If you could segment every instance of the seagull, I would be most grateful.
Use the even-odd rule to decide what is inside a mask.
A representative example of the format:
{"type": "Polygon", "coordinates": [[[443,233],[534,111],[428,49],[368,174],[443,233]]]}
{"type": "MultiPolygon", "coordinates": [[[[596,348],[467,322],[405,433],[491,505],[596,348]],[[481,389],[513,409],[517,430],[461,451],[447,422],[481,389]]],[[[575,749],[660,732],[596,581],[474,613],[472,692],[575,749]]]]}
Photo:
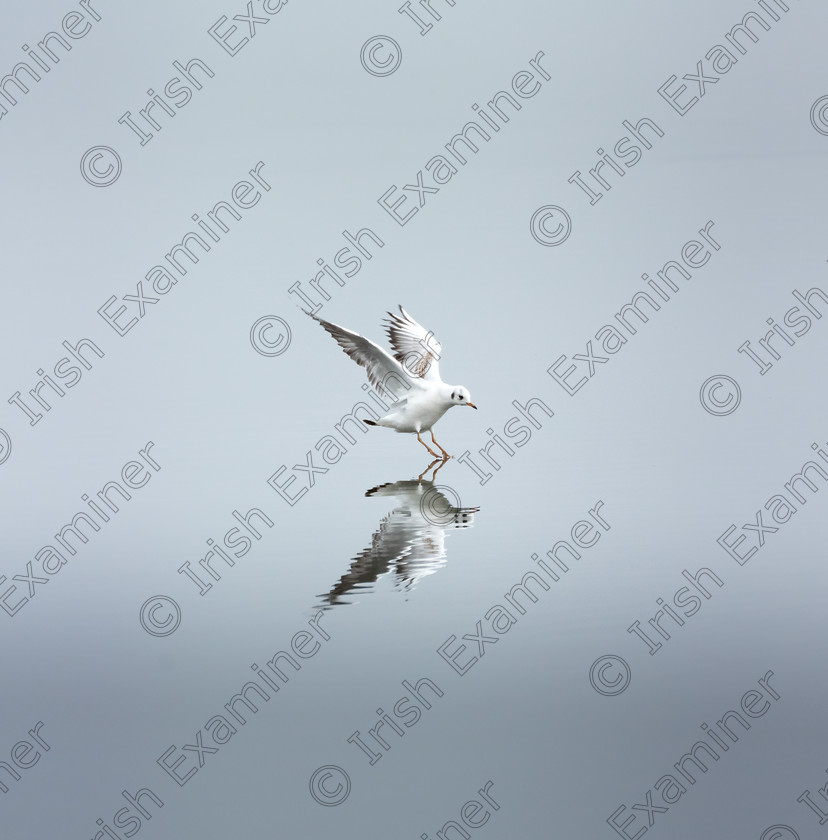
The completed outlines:
{"type": "Polygon", "coordinates": [[[392,571],[396,588],[409,593],[422,578],[438,571],[447,564],[446,535],[448,530],[473,527],[475,514],[480,507],[456,507],[432,481],[406,480],[379,485],[367,491],[365,497],[388,497],[394,500],[394,508],[383,517],[371,539],[371,546],[361,551],[353,558],[349,568],[322,598],[325,603],[324,609],[350,602],[342,600],[345,596],[372,591],[380,578],[392,571]]]}
{"type": "Polygon", "coordinates": [[[393,356],[373,342],[356,333],[322,319],[307,310],[302,310],[319,323],[354,361],[366,369],[368,379],[383,399],[391,401],[387,414],[376,420],[363,420],[367,425],[388,427],[402,433],[416,433],[418,440],[434,458],[440,458],[419,435],[424,431],[430,431],[432,442],[443,452],[443,460],[451,456],[434,438],[433,425],[454,405],[463,405],[477,409],[465,387],[444,384],[439,374],[439,362],[442,345],[400,306],[400,315],[387,312],[390,318],[384,320],[386,331],[393,351],[393,356]]]}

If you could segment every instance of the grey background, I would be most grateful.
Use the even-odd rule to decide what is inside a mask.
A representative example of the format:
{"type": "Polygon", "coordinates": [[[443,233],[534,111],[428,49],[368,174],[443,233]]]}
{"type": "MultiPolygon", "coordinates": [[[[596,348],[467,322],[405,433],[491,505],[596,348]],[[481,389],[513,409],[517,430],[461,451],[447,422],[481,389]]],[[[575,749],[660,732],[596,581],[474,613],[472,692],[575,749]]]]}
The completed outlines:
{"type": "MultiPolygon", "coordinates": [[[[682,118],[656,92],[672,74],[682,76],[756,4],[746,3],[433,3],[443,17],[424,38],[393,3],[301,3],[293,0],[232,58],[206,32],[217,19],[244,13],[244,3],[93,5],[102,18],[1,120],[3,284],[0,423],[14,445],[1,470],[2,573],[10,580],[63,525],[151,439],[161,469],[14,618],[3,613],[1,761],[39,719],[51,749],[1,796],[5,837],[93,837],[123,804],[120,791],[149,786],[164,801],[139,836],[432,837],[488,779],[500,808],[474,835],[616,837],[605,821],[619,805],[638,803],[694,741],[770,669],[782,698],[649,829],[670,838],[759,836],[772,824],[788,824],[803,838],[819,836],[817,817],[795,798],[828,782],[824,713],[824,486],[741,568],[715,542],[731,523],[745,523],[827,441],[823,373],[828,327],[819,319],[764,377],[736,347],[759,339],[793,304],[792,289],[828,288],[825,273],[825,137],[809,121],[810,106],[826,93],[825,9],[797,1],[682,118]],[[436,477],[467,506],[480,506],[472,528],[447,531],[445,565],[406,591],[389,574],[321,618],[332,640],[181,789],[155,763],[169,745],[183,745],[308,620],[395,503],[364,492],[381,483],[416,478],[428,461],[416,440],[378,428],[366,435],[293,507],[266,484],[278,467],[294,465],[363,395],[364,375],[300,309],[288,286],[304,283],[363,225],[386,242],[319,314],[385,345],[380,319],[400,303],[443,342],[442,378],[469,388],[479,412],[451,411],[437,427],[438,440],[454,455],[477,451],[515,413],[510,402],[540,397],[556,414],[485,485],[454,459],[436,477]],[[461,678],[435,652],[449,636],[473,632],[475,622],[600,498],[611,530],[461,678]],[[586,342],[711,218],[722,249],[573,397],[545,373],[558,356],[583,353],[586,342]],[[260,160],[271,189],[124,338],[95,312],[112,295],[132,294],[139,279],[260,160]],[[432,156],[541,50],[551,80],[402,228],[376,202],[391,185],[410,184],[432,156]],[[197,56],[216,73],[145,147],[116,120],[175,75],[171,62],[197,56]],[[594,207],[566,179],[626,134],[621,122],[647,116],[666,132],[594,207]],[[404,694],[399,682],[428,676],[445,694],[373,768],[346,737],[367,729],[404,694]],[[654,657],[625,628],[651,617],[682,583],[681,571],[711,567],[725,583],[654,657]],[[186,559],[194,564],[233,523],[230,512],[264,509],[275,525],[203,596],[176,570],[186,559]],[[94,340],[106,353],[35,427],[6,398],[28,389],[81,337],[94,340]],[[351,796],[339,807],[321,807],[307,792],[310,774],[325,763],[341,766],[351,775],[351,796]],[[93,188],[79,174],[81,155],[99,143],[119,151],[123,174],[108,188],[93,188]],[[573,233],[559,247],[542,247],[529,233],[531,214],[550,203],[569,210],[573,233]],[[138,622],[141,603],[160,592],[181,605],[181,626],[167,638],[149,635],[138,622]],[[624,694],[603,697],[589,685],[590,665],[605,653],[625,658],[633,678],[624,694]],[[249,329],[262,315],[280,315],[293,330],[288,352],[268,359],[252,348],[249,329]],[[743,398],[735,413],[715,418],[700,405],[699,388],[714,373],[737,379],[743,398]],[[360,47],[376,33],[397,39],[403,62],[393,75],[375,78],[360,65],[360,47]]],[[[0,38],[3,75],[75,5],[8,3],[0,38]]]]}

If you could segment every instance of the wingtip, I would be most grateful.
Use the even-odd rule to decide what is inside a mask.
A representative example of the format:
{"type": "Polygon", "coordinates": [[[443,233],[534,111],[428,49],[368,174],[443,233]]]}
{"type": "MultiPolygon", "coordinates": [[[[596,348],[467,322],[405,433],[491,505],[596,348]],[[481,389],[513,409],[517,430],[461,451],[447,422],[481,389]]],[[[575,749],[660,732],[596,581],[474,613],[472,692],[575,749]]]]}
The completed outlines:
{"type": "Polygon", "coordinates": [[[395,326],[412,321],[411,316],[406,312],[402,306],[398,304],[398,308],[400,312],[400,315],[394,313],[390,311],[386,311],[386,313],[390,319],[390,325],[395,326]]]}

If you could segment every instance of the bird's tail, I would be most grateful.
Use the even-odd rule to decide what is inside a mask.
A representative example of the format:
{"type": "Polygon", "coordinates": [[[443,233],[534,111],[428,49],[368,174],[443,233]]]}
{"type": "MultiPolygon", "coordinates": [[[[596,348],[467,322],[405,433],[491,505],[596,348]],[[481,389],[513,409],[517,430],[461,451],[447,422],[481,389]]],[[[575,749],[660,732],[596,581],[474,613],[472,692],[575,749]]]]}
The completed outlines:
{"type": "Polygon", "coordinates": [[[375,426],[379,425],[375,421],[366,419],[362,419],[364,423],[370,426],[375,426]]]}

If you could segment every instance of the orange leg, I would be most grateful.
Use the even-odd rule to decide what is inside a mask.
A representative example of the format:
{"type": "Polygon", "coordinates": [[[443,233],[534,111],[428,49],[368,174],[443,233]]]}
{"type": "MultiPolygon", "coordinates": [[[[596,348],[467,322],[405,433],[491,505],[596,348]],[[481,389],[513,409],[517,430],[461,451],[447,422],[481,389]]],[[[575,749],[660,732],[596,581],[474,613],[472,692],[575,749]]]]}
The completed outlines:
{"type": "MultiPolygon", "coordinates": [[[[422,482],[423,480],[423,476],[427,474],[432,468],[439,463],[441,466],[445,463],[445,459],[435,458],[419,476],[417,481],[422,482]]],[[[431,480],[433,481],[433,477],[431,480]]],[[[436,469],[435,474],[436,476],[436,469]]]]}
{"type": "MultiPolygon", "coordinates": [[[[419,431],[417,435],[418,440],[429,452],[435,458],[440,457],[421,439],[419,431]]],[[[433,438],[433,433],[432,436],[433,438]]]]}
{"type": "Polygon", "coordinates": [[[433,443],[442,451],[444,460],[450,458],[449,453],[438,443],[434,437],[432,429],[431,434],[433,443]]]}

